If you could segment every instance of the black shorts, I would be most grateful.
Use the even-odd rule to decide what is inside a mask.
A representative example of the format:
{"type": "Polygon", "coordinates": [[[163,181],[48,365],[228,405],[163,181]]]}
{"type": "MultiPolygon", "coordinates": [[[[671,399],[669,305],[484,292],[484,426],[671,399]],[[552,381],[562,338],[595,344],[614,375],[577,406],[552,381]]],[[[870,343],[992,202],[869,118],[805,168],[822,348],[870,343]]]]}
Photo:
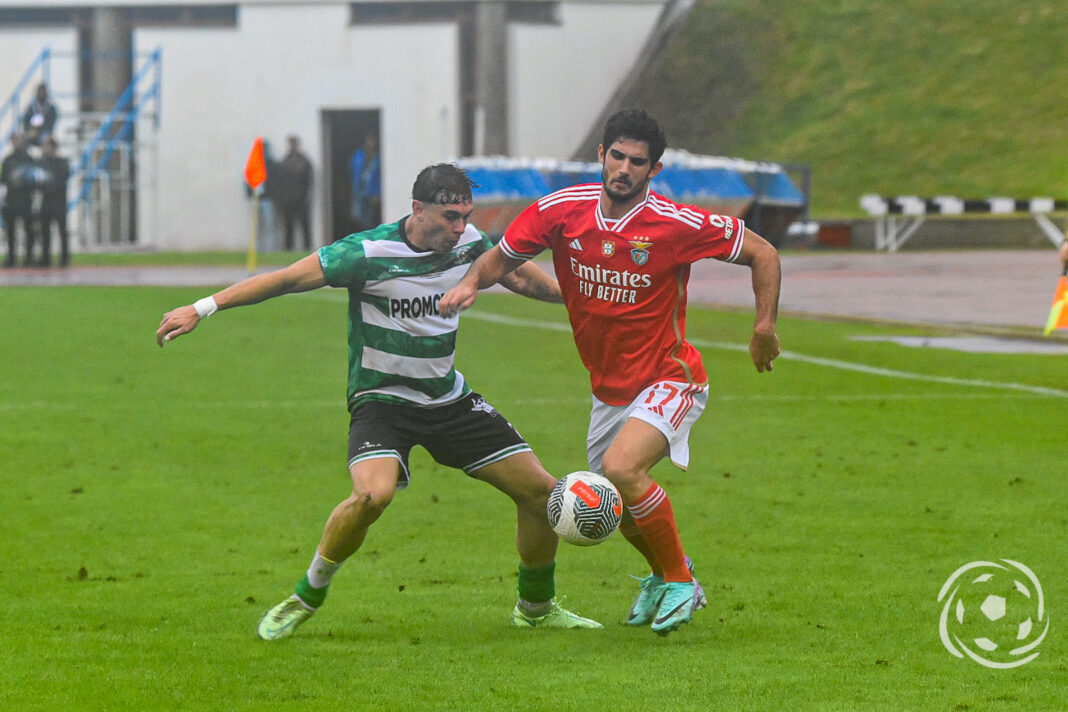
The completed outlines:
{"type": "Polygon", "coordinates": [[[515,428],[479,394],[473,392],[463,398],[445,405],[430,407],[412,406],[380,401],[367,401],[357,406],[351,417],[349,437],[349,467],[361,460],[392,456],[401,462],[402,468],[397,484],[398,488],[406,487],[410,479],[408,456],[413,445],[422,445],[438,463],[461,470],[470,476],[479,469],[517,453],[532,450],[515,428]]]}

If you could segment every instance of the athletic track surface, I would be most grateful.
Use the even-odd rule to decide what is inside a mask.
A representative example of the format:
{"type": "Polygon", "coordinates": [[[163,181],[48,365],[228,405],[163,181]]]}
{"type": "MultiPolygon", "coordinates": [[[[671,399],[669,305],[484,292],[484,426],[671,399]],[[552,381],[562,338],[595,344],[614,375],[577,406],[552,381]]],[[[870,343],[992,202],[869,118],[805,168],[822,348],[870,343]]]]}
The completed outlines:
{"type": "MultiPolygon", "coordinates": [[[[782,280],[781,313],[945,326],[979,331],[1010,332],[1017,336],[1039,336],[1046,322],[1060,270],[1055,251],[1042,250],[955,251],[886,253],[820,252],[784,255],[782,280]]],[[[77,266],[67,269],[0,269],[0,286],[159,286],[220,287],[242,279],[248,273],[241,267],[133,267],[77,266]]],[[[753,301],[749,269],[708,260],[693,266],[690,283],[690,304],[751,309],[753,301]]],[[[1064,330],[1054,333],[1054,340],[1068,340],[1064,330]]]]}

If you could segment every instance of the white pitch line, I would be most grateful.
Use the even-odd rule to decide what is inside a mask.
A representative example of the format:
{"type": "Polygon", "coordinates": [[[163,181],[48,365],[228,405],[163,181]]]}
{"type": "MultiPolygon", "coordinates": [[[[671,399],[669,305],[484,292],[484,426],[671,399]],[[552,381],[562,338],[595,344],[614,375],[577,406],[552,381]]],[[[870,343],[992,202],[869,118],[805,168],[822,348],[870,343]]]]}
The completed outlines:
{"type": "MultiPolygon", "coordinates": [[[[1064,390],[1010,382],[1003,382],[928,375],[884,368],[808,355],[790,351],[783,351],[779,358],[842,370],[851,371],[872,375],[898,379],[938,383],[959,386],[1019,391],[1045,396],[1068,398],[1068,391],[1064,390]]],[[[482,312],[466,312],[467,317],[501,324],[565,332],[570,332],[570,325],[563,323],[514,318],[482,312]]],[[[747,345],[696,339],[689,339],[695,346],[748,353],[747,345]]]]}
{"type": "Polygon", "coordinates": [[[783,351],[781,357],[824,366],[885,377],[938,383],[971,387],[1010,390],[1055,397],[1068,398],[1068,391],[1064,390],[1010,382],[989,381],[980,379],[964,379],[953,377],[927,375],[869,366],[797,353],[789,351],[783,351]]]}

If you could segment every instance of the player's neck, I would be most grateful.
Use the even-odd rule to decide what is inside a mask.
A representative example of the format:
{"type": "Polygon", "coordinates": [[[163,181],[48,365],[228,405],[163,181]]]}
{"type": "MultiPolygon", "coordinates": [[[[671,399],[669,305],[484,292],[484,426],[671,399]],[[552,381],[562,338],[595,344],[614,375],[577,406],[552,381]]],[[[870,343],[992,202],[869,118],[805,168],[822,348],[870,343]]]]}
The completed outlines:
{"type": "Polygon", "coordinates": [[[617,220],[625,216],[637,205],[646,199],[647,191],[643,191],[624,202],[618,202],[613,200],[607,195],[606,191],[602,188],[599,201],[599,206],[602,214],[606,219],[613,220],[617,220]]]}
{"type": "Polygon", "coordinates": [[[404,218],[401,222],[401,236],[403,241],[415,252],[426,252],[431,249],[425,246],[424,234],[419,225],[413,220],[411,215],[404,218]]]}

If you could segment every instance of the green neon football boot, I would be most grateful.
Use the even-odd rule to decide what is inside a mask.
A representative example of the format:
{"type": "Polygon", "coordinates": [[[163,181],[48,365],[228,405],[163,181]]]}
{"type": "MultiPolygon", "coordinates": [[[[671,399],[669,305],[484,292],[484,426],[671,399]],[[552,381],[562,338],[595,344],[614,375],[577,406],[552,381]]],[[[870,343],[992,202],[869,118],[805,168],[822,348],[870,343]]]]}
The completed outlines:
{"type": "Polygon", "coordinates": [[[313,615],[316,610],[308,608],[295,593],[265,613],[260,620],[257,626],[257,635],[264,640],[273,640],[288,637],[294,634],[297,628],[313,615]]]}
{"type": "Polygon", "coordinates": [[[527,616],[517,604],[513,610],[511,620],[513,626],[524,628],[552,628],[575,629],[583,628],[587,629],[602,628],[602,624],[594,620],[583,617],[562,607],[553,600],[550,610],[542,616],[536,617],[527,616]]]}

